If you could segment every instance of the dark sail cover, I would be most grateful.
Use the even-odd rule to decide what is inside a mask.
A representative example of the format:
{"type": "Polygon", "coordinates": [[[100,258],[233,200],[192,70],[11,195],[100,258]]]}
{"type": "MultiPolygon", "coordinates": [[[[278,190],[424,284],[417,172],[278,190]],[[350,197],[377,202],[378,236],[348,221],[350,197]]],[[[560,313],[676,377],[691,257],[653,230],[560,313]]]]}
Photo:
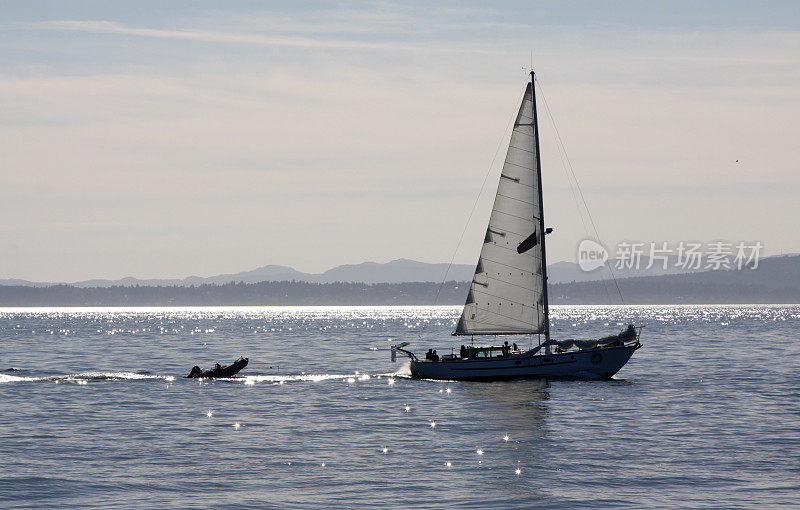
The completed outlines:
{"type": "Polygon", "coordinates": [[[538,242],[536,235],[536,232],[534,232],[521,243],[517,247],[517,252],[520,254],[524,253],[534,247],[538,242]]]}

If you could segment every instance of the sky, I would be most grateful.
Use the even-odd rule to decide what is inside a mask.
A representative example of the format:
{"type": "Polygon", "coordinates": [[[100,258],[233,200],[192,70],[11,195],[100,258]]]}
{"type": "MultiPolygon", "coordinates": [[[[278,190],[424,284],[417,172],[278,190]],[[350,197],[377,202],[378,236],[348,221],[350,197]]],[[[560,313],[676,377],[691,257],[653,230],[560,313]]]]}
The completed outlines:
{"type": "Polygon", "coordinates": [[[800,252],[796,205],[800,199],[800,2],[441,2],[432,7],[426,2],[73,2],[1,1],[0,14],[0,278],[57,281],[124,277],[163,278],[238,272],[273,263],[315,273],[340,264],[408,258],[428,262],[476,263],[507,142],[509,120],[516,113],[532,59],[538,77],[545,217],[555,232],[548,236],[548,261],[575,260],[578,243],[593,233],[569,172],[572,167],[602,242],[610,248],[621,241],[761,241],[765,254],[800,252]],[[566,160],[559,148],[555,128],[566,149],[566,160]]]}

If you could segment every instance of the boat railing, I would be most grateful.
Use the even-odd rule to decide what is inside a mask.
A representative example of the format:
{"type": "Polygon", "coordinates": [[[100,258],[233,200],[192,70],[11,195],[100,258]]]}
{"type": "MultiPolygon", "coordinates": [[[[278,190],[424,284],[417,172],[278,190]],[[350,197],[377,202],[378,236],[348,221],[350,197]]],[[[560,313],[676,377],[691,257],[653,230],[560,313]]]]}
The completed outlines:
{"type": "Polygon", "coordinates": [[[411,360],[418,360],[417,356],[412,352],[404,349],[404,347],[410,345],[409,342],[402,342],[402,343],[395,345],[391,347],[391,359],[393,362],[396,361],[396,352],[400,352],[407,355],[411,360]]]}

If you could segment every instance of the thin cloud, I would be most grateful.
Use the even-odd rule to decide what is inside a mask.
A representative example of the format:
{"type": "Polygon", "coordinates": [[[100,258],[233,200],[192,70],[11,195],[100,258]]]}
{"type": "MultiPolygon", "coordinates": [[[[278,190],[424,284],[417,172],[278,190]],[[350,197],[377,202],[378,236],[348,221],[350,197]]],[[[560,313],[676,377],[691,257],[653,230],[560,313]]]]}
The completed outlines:
{"type": "MultiPolygon", "coordinates": [[[[799,33],[773,30],[653,30],[625,27],[535,25],[505,13],[404,9],[382,6],[368,11],[241,12],[220,10],[207,16],[164,19],[68,20],[3,25],[7,64],[0,73],[0,93],[6,100],[0,136],[5,172],[0,172],[1,238],[20,247],[16,261],[0,260],[4,275],[43,280],[74,280],[119,274],[229,273],[267,263],[287,263],[308,271],[397,253],[433,262],[448,257],[509,116],[516,110],[531,46],[548,100],[602,231],[631,239],[736,238],[743,231],[757,231],[772,252],[798,244],[780,223],[791,209],[798,181],[790,149],[796,132],[799,33]],[[707,193],[721,182],[745,193],[759,216],[744,216],[733,191],[707,193]],[[698,191],[692,194],[669,184],[678,182],[698,191]],[[621,196],[631,204],[617,208],[621,196]]],[[[558,162],[558,152],[544,122],[542,135],[548,214],[561,233],[550,246],[553,261],[573,257],[575,236],[582,234],[558,162]]],[[[466,233],[479,241],[484,227],[478,220],[466,233]]],[[[491,208],[490,190],[475,217],[484,217],[491,208]]],[[[456,260],[471,264],[477,254],[463,252],[456,260]]]]}
{"type": "Polygon", "coordinates": [[[236,33],[191,29],[160,29],[131,27],[116,22],[91,20],[81,21],[63,20],[31,23],[15,25],[19,28],[28,28],[57,31],[67,31],[100,34],[106,34],[164,39],[184,40],[206,42],[314,49],[365,50],[383,50],[410,52],[441,52],[496,53],[485,49],[467,48],[462,45],[450,46],[388,42],[347,40],[335,38],[321,38],[286,35],[268,35],[249,33],[236,33]]]}

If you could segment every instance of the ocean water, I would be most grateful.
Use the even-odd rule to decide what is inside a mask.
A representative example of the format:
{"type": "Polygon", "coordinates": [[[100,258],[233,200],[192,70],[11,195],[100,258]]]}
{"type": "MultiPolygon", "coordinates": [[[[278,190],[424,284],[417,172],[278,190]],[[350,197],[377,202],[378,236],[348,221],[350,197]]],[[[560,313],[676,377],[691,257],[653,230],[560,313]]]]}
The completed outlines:
{"type": "Polygon", "coordinates": [[[358,508],[362,507],[399,508],[759,508],[800,506],[800,306],[588,306],[552,308],[554,337],[589,338],[617,332],[630,321],[643,326],[642,347],[613,380],[528,380],[486,383],[409,380],[406,362],[391,363],[389,345],[407,340],[418,353],[434,347],[442,354],[465,340],[449,336],[460,309],[455,307],[318,307],[98,309],[0,309],[0,508],[358,508]],[[228,364],[241,355],[250,357],[250,365],[233,380],[201,381],[182,378],[195,365],[228,364]]]}

